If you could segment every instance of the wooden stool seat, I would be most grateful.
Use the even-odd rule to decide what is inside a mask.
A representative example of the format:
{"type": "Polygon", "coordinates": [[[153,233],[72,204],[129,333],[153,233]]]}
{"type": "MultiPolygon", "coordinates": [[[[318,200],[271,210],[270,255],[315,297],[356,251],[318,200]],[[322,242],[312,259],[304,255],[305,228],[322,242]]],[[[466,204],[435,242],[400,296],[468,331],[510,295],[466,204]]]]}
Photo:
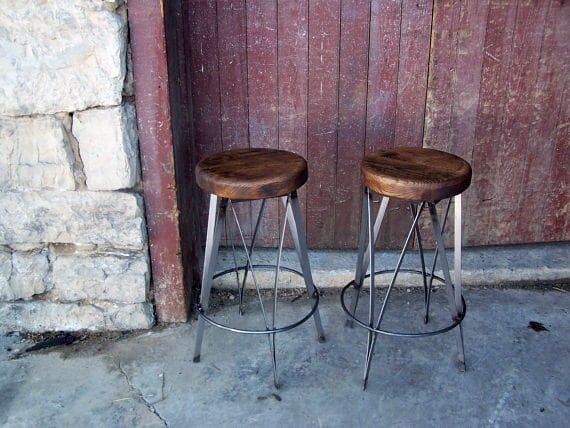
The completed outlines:
{"type": "Polygon", "coordinates": [[[361,166],[361,171],[365,187],[366,186],[375,192],[389,197],[417,201],[437,201],[451,197],[461,193],[470,186],[472,171],[469,163],[459,157],[449,153],[427,148],[409,148],[405,147],[377,151],[366,156],[361,166]]]}
{"type": "Polygon", "coordinates": [[[209,155],[198,163],[196,169],[196,177],[198,186],[206,192],[217,195],[224,198],[241,200],[270,198],[282,196],[294,191],[303,185],[308,178],[307,163],[303,157],[287,151],[261,148],[250,148],[225,151],[209,155]]]}

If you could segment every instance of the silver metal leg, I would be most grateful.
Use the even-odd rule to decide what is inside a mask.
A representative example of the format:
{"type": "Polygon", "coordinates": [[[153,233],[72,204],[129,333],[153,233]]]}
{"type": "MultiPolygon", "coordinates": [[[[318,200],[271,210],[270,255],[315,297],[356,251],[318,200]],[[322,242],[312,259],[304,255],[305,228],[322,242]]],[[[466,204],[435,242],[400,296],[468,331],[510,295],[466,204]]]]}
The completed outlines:
{"type": "MultiPolygon", "coordinates": [[[[429,205],[433,228],[436,239],[438,249],[441,254],[441,260],[449,301],[451,316],[453,320],[457,320],[462,311],[461,284],[456,283],[455,290],[451,278],[447,256],[445,251],[445,247],[436,207],[434,202],[430,202],[429,205]]],[[[463,337],[461,325],[461,323],[456,331],[458,354],[458,358],[461,363],[465,364],[463,337]]],[[[461,203],[459,203],[459,210],[456,205],[456,215],[455,219],[457,222],[459,214],[459,223],[461,220],[461,203]]],[[[457,245],[458,239],[461,243],[461,233],[455,237],[455,245],[457,245]]],[[[456,279],[457,277],[457,268],[462,269],[460,264],[455,267],[456,271],[456,279]]],[[[456,259],[461,256],[460,252],[455,254],[456,259]]],[[[457,234],[457,225],[454,230],[457,234]]],[[[456,247],[453,251],[457,251],[456,247]]]]}
{"type": "MultiPolygon", "coordinates": [[[[203,307],[204,311],[207,311],[214,272],[216,262],[222,227],[222,222],[224,221],[226,200],[223,200],[212,193],[210,200],[207,235],[205,253],[200,301],[199,304],[203,307]]],[[[193,361],[199,363],[204,330],[204,319],[199,316],[193,361]]]]}
{"type": "MultiPolygon", "coordinates": [[[[309,260],[305,234],[302,222],[297,192],[295,191],[291,193],[289,198],[285,197],[281,199],[285,205],[286,211],[286,216],[294,244],[298,255],[305,284],[309,296],[313,296],[317,291],[314,285],[309,260]]],[[[323,329],[319,311],[317,307],[313,315],[319,339],[319,341],[325,341],[325,334],[323,329]]]]}
{"type": "MultiPolygon", "coordinates": [[[[425,202],[421,202],[414,218],[395,268],[393,274],[391,281],[389,285],[377,318],[376,325],[370,327],[378,331],[383,319],[389,298],[399,272],[405,255],[422,211],[425,204],[425,202]]],[[[366,389],[372,356],[374,351],[377,335],[376,331],[373,332],[369,330],[369,338],[372,332],[372,339],[370,344],[367,348],[363,388],[366,389]]],[[[373,280],[374,274],[373,265],[371,263],[371,297],[373,293],[374,282],[373,280]]],[[[374,308],[371,304],[370,313],[373,314],[374,308]]]]}
{"type": "MultiPolygon", "coordinates": [[[[353,283],[355,290],[355,295],[352,302],[351,309],[351,314],[354,316],[358,303],[360,295],[360,291],[370,263],[370,250],[371,252],[370,241],[366,247],[368,236],[368,227],[369,193],[367,188],[364,189],[363,199],[361,221],[361,226],[355,274],[353,283]]],[[[383,197],[378,211],[374,225],[373,242],[376,241],[390,199],[387,197],[383,197]]],[[[353,320],[349,317],[346,322],[346,326],[353,327],[353,320]]]]}

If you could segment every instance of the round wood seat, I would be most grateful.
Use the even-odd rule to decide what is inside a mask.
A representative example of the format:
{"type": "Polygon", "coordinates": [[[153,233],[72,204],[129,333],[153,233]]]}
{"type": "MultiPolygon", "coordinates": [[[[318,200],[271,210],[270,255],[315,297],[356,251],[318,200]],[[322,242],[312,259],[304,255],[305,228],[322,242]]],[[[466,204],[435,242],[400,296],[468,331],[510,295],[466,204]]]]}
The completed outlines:
{"type": "Polygon", "coordinates": [[[437,201],[448,198],[461,193],[470,186],[472,171],[468,162],[455,155],[437,150],[425,148],[412,148],[404,147],[377,151],[366,156],[361,165],[361,171],[365,186],[377,193],[389,197],[417,201],[437,201]]]}
{"type": "Polygon", "coordinates": [[[307,164],[303,157],[287,151],[262,148],[249,148],[232,150],[211,154],[199,162],[196,167],[196,178],[198,186],[206,192],[230,199],[259,199],[283,196],[301,187],[306,181],[308,177],[307,164]]]}

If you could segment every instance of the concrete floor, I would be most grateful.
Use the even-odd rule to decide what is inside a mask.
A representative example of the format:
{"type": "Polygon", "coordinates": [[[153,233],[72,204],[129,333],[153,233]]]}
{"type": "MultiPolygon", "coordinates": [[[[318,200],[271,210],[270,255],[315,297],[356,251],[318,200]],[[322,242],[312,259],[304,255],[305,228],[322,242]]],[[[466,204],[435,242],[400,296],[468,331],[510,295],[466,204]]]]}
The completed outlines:
{"type": "MultiPolygon", "coordinates": [[[[233,334],[209,326],[206,331],[201,363],[192,363],[192,353],[196,322],[109,338],[101,337],[37,352],[23,353],[27,344],[16,335],[4,335],[0,340],[0,426],[190,427],[277,426],[297,427],[378,426],[413,427],[491,426],[508,427],[567,427],[570,421],[570,293],[561,288],[525,289],[479,288],[465,289],[468,310],[464,325],[467,371],[462,373],[455,361],[455,332],[422,339],[379,337],[367,390],[362,390],[363,357],[366,335],[362,328],[347,329],[337,292],[329,291],[321,299],[320,309],[327,335],[326,343],[318,343],[312,320],[291,331],[277,336],[279,389],[273,388],[267,336],[248,336],[233,334]],[[528,327],[531,320],[542,323],[548,330],[536,332],[528,327]]],[[[397,292],[390,304],[396,322],[400,323],[405,308],[414,306],[421,293],[406,290],[397,292]]],[[[235,320],[235,307],[219,306],[215,316],[222,321],[235,320]]],[[[282,308],[283,316],[299,308],[302,299],[282,308]]]]}

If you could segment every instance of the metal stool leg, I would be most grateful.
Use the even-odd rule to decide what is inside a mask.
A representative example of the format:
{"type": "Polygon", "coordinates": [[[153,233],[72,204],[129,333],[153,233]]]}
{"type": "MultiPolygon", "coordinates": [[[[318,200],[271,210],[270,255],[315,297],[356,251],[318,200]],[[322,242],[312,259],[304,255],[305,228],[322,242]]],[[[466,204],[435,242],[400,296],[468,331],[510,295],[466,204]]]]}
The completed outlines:
{"type": "MultiPolygon", "coordinates": [[[[286,215],[289,225],[290,230],[299,259],[304,280],[309,296],[313,296],[317,291],[314,285],[309,260],[305,234],[302,222],[297,193],[295,190],[290,194],[289,198],[286,197],[282,198],[284,204],[286,209],[286,215]],[[289,203],[286,202],[289,199],[289,203]]],[[[319,311],[317,307],[313,315],[320,342],[325,342],[325,334],[323,329],[319,311]]]]}
{"type": "MultiPolygon", "coordinates": [[[[377,318],[376,325],[370,325],[371,329],[379,330],[383,319],[388,301],[392,290],[394,286],[404,258],[415,229],[424,206],[426,202],[421,202],[419,206],[405,241],[404,245],[397,262],[391,281],[389,285],[377,318]]],[[[367,354],[365,366],[365,372],[363,385],[363,389],[366,389],[370,367],[370,363],[372,358],[377,335],[376,331],[373,332],[369,330],[369,338],[371,333],[373,333],[371,343],[367,350],[367,354]]],[[[374,279],[373,260],[371,256],[371,295],[372,297],[374,284],[373,277],[374,279]]],[[[373,313],[374,309],[371,301],[370,312],[373,313]]]]}
{"type": "MultiPolygon", "coordinates": [[[[449,269],[449,266],[438,216],[435,203],[430,202],[429,206],[433,229],[437,244],[437,248],[441,254],[441,259],[449,302],[451,315],[453,320],[460,318],[460,314],[463,309],[461,294],[461,285],[460,283],[454,288],[449,269]]],[[[458,358],[461,363],[465,364],[462,328],[460,324],[456,334],[458,351],[458,358]]],[[[457,212],[461,210],[461,201],[458,208],[456,205],[456,220],[461,221],[461,214],[457,212]]],[[[460,232],[455,238],[455,244],[457,244],[457,240],[461,240],[460,232]]],[[[456,271],[456,279],[457,277],[457,268],[462,269],[460,265],[455,267],[456,271]]],[[[460,257],[460,252],[455,254],[460,257]]],[[[457,232],[457,224],[454,231],[457,232]]]]}
{"type": "MultiPolygon", "coordinates": [[[[351,308],[351,314],[354,316],[358,304],[361,288],[369,266],[370,252],[370,241],[366,247],[368,222],[368,203],[369,197],[367,188],[364,189],[363,199],[361,221],[361,226],[355,273],[353,284],[355,289],[355,294],[351,308]]],[[[375,220],[373,234],[373,243],[377,238],[389,201],[389,197],[383,197],[375,220]]],[[[354,323],[349,316],[346,323],[347,326],[352,327],[354,323]]]]}
{"type": "MultiPolygon", "coordinates": [[[[222,227],[220,222],[224,221],[226,201],[211,193],[209,210],[207,236],[200,299],[198,304],[202,306],[205,311],[207,311],[212,282],[217,256],[222,227]]],[[[204,330],[204,319],[199,316],[193,361],[199,363],[204,330]]]]}

